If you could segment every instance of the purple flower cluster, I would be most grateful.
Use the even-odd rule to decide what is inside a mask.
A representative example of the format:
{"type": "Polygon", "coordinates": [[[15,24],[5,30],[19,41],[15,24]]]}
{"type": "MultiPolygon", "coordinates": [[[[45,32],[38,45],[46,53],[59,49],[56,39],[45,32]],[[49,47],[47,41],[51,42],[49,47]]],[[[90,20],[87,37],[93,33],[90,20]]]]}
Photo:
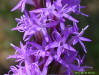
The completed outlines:
{"type": "Polygon", "coordinates": [[[13,58],[17,60],[15,61],[19,64],[15,66],[11,66],[10,69],[9,73],[4,75],[10,75],[11,73],[14,75],[47,75],[48,73],[48,69],[50,64],[54,62],[54,61],[60,64],[66,68],[64,75],[72,75],[74,71],[83,71],[87,68],[91,68],[87,66],[82,66],[84,58],[84,56],[82,57],[80,57],[79,52],[80,51],[73,47],[79,43],[82,47],[85,53],[87,53],[86,48],[83,42],[84,41],[90,42],[91,40],[87,38],[83,37],[83,35],[85,31],[88,27],[88,25],[80,31],[78,27],[78,25],[79,21],[70,15],[73,13],[76,14],[81,14],[85,16],[87,16],[87,15],[81,12],[80,9],[85,7],[81,6],[80,5],[80,0],[52,0],[54,1],[49,0],[45,0],[44,4],[46,4],[45,7],[40,8],[40,0],[20,0],[20,2],[11,10],[14,11],[21,8],[21,12],[25,13],[20,18],[16,18],[16,22],[18,23],[16,27],[11,30],[16,30],[24,33],[23,37],[24,45],[21,41],[20,43],[20,47],[18,47],[12,44],[11,45],[16,51],[14,55],[11,55],[7,58],[13,58]],[[34,5],[35,9],[28,11],[25,9],[25,5],[27,4],[34,5]],[[70,22],[72,23],[69,23],[70,22]]]}

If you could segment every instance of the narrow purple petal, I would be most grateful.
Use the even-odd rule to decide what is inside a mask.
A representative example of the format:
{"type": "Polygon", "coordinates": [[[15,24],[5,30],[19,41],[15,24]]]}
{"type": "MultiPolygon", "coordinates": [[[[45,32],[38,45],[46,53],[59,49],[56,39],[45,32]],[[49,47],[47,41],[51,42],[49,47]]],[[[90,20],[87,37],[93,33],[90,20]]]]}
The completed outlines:
{"type": "Polygon", "coordinates": [[[21,7],[21,6],[23,2],[22,0],[11,10],[12,12],[21,7]]]}
{"type": "Polygon", "coordinates": [[[74,22],[78,23],[79,21],[74,18],[71,16],[67,14],[63,14],[64,17],[74,22]]]}
{"type": "Polygon", "coordinates": [[[80,40],[85,41],[91,42],[92,40],[89,39],[84,37],[79,37],[80,40]]]}
{"type": "Polygon", "coordinates": [[[87,53],[87,51],[83,42],[79,40],[79,41],[81,45],[84,50],[85,53],[87,53]]]}
{"type": "Polygon", "coordinates": [[[68,50],[75,52],[77,51],[71,46],[67,44],[64,44],[63,47],[68,50]]]}
{"type": "Polygon", "coordinates": [[[49,50],[47,49],[58,47],[58,43],[57,42],[53,42],[49,44],[45,47],[45,50],[49,50]]]}

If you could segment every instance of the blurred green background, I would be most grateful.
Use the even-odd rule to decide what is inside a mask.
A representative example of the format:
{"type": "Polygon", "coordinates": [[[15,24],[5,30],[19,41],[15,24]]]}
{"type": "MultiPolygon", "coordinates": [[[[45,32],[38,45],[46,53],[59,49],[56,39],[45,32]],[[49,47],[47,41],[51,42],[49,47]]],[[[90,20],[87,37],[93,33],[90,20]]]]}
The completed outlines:
{"type": "MultiPolygon", "coordinates": [[[[3,74],[8,72],[10,65],[14,65],[15,64],[13,60],[8,60],[6,59],[8,55],[13,54],[14,54],[14,48],[13,50],[11,46],[10,48],[10,43],[14,43],[15,45],[19,45],[19,41],[22,40],[22,33],[20,33],[16,31],[13,31],[13,33],[10,29],[16,26],[17,22],[16,24],[15,19],[16,17],[20,17],[21,13],[19,11],[11,12],[10,11],[17,2],[19,0],[0,0],[0,75],[4,75],[3,74]]],[[[88,54],[86,54],[86,57],[84,62],[86,65],[93,66],[93,69],[90,71],[95,71],[97,75],[99,75],[99,0],[82,0],[81,5],[84,5],[88,7],[80,11],[84,12],[90,16],[87,18],[83,16],[77,16],[77,19],[81,20],[80,21],[79,27],[82,28],[86,25],[89,25],[89,27],[85,33],[85,36],[91,38],[93,41],[90,43],[85,43],[85,44],[87,48],[88,54]]]]}

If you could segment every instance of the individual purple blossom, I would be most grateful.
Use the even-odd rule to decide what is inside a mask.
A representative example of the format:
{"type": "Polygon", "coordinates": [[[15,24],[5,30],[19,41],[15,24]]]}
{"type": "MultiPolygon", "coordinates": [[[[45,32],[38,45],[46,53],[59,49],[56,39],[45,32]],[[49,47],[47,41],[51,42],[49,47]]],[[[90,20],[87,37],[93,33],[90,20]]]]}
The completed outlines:
{"type": "Polygon", "coordinates": [[[46,0],[46,8],[42,8],[34,10],[33,10],[30,12],[37,13],[41,13],[39,14],[44,13],[43,16],[47,16],[50,20],[51,17],[51,20],[54,15],[57,19],[61,20],[62,18],[63,20],[63,16],[64,17],[70,20],[76,22],[80,22],[74,18],[68,14],[70,14],[70,13],[75,11],[77,8],[76,7],[78,6],[75,5],[71,7],[67,7],[68,5],[67,4],[62,6],[59,6],[62,4],[60,0],[60,4],[57,2],[59,1],[53,2],[55,3],[51,5],[50,0],[46,0]],[[59,5],[57,5],[58,3],[59,5]]]}
{"type": "Polygon", "coordinates": [[[14,55],[11,55],[7,58],[15,58],[17,63],[18,61],[19,63],[18,68],[13,67],[15,66],[11,67],[11,69],[9,72],[10,74],[10,71],[14,73],[12,74],[16,74],[17,75],[19,72],[19,75],[21,75],[23,71],[25,71],[25,75],[36,75],[34,74],[38,75],[42,74],[40,75],[46,75],[47,71],[47,70],[48,65],[53,61],[50,60],[53,60],[52,57],[51,57],[49,52],[42,50],[42,47],[44,46],[41,46],[38,44],[34,42],[30,42],[28,43],[29,44],[23,45],[21,41],[20,44],[21,48],[18,47],[12,44],[10,45],[14,48],[15,48],[16,51],[14,55]],[[49,57],[46,61],[46,63],[44,67],[42,73],[40,70],[39,66],[43,64],[44,63],[43,59],[42,61],[40,61],[40,57],[45,58],[45,56],[49,56],[49,57]],[[31,44],[36,46],[30,46],[32,47],[29,46],[29,48],[26,47],[29,45],[31,45],[31,44]],[[32,48],[37,47],[37,50],[36,50],[32,48]],[[22,63],[26,64],[24,65],[26,66],[22,66],[22,63]],[[46,68],[46,72],[45,74],[45,70],[46,68]],[[19,69],[20,71],[21,72],[18,71],[19,69]],[[22,69],[23,68],[25,69],[22,69]]]}
{"type": "MultiPolygon", "coordinates": [[[[73,47],[66,43],[67,38],[66,37],[66,36],[63,36],[63,37],[56,31],[54,31],[53,34],[55,35],[55,39],[57,39],[53,42],[52,42],[45,47],[46,51],[47,50],[51,48],[57,48],[57,58],[59,58],[64,51],[65,50],[69,50],[75,52],[77,51],[73,48],[73,47]]],[[[67,37],[68,37],[68,33],[67,32],[67,37]]]]}
{"type": "Polygon", "coordinates": [[[75,31],[76,36],[75,36],[71,39],[73,43],[73,45],[77,44],[79,42],[84,50],[86,54],[87,52],[85,46],[82,41],[85,41],[90,42],[91,40],[87,38],[83,37],[83,35],[85,31],[88,27],[88,25],[83,29],[82,30],[79,34],[78,32],[76,33],[75,31]]]}
{"type": "Polygon", "coordinates": [[[18,65],[10,67],[10,71],[6,74],[4,75],[10,75],[12,71],[12,75],[47,75],[51,63],[55,62],[61,64],[62,67],[65,67],[64,73],[62,74],[67,75],[73,75],[73,72],[76,71],[85,71],[86,68],[91,68],[93,67],[86,66],[82,66],[84,59],[85,56],[81,57],[79,54],[79,49],[78,51],[75,47],[75,45],[79,42],[84,50],[85,53],[87,53],[85,46],[82,41],[85,41],[90,42],[91,40],[87,38],[83,37],[83,35],[88,26],[86,26],[80,33],[79,30],[80,30],[78,27],[79,20],[76,19],[72,16],[71,15],[72,13],[77,14],[81,14],[85,16],[87,16],[87,15],[81,12],[80,9],[85,7],[79,5],[81,0],[57,0],[53,1],[49,0],[45,0],[43,7],[41,7],[40,2],[40,0],[20,0],[20,2],[11,10],[14,11],[18,9],[21,9],[21,12],[24,12],[22,16],[20,18],[16,18],[16,22],[18,23],[16,27],[11,30],[16,30],[24,33],[23,38],[24,45],[21,41],[20,43],[20,47],[14,46],[16,45],[11,44],[12,47],[16,50],[14,55],[11,55],[7,58],[12,58],[16,59],[15,62],[18,62],[18,65]],[[35,9],[27,11],[25,7],[27,5],[25,4],[30,4],[36,7],[35,8],[35,9]],[[67,23],[68,21],[68,20],[72,22],[72,24],[67,23]],[[74,63],[77,62],[76,64],[74,63]]]}
{"type": "Polygon", "coordinates": [[[19,22],[18,23],[17,27],[12,29],[13,30],[18,30],[20,32],[24,32],[23,40],[27,40],[29,38],[26,39],[27,36],[30,36],[36,33],[37,31],[38,33],[40,30],[43,35],[46,41],[50,40],[48,38],[46,27],[45,25],[47,24],[43,22],[39,22],[41,21],[37,18],[38,17],[33,14],[32,15],[33,19],[31,19],[31,17],[23,15],[21,18],[22,19],[15,19],[19,22]],[[35,18],[35,19],[34,20],[34,18],[35,18]]]}

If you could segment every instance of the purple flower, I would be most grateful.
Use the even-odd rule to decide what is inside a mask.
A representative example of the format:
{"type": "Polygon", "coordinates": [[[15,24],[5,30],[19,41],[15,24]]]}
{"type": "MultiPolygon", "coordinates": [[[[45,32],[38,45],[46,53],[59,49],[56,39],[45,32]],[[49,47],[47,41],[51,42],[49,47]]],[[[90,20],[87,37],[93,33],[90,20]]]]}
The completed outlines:
{"type": "MultiPolygon", "coordinates": [[[[57,53],[56,51],[57,55],[57,58],[60,58],[61,54],[66,50],[69,50],[75,52],[77,51],[71,46],[67,43],[66,42],[67,38],[66,40],[66,36],[61,37],[61,35],[56,31],[54,31],[53,34],[55,35],[55,39],[57,39],[53,42],[52,42],[45,47],[46,51],[47,50],[51,48],[57,48],[57,53]]],[[[68,34],[67,35],[68,37],[68,34]]]]}
{"type": "Polygon", "coordinates": [[[56,21],[58,19],[59,20],[63,20],[65,18],[70,20],[74,22],[78,22],[76,23],[80,22],[71,16],[70,17],[70,13],[75,12],[77,6],[75,5],[71,7],[67,7],[67,5],[63,5],[62,7],[61,0],[59,4],[59,1],[54,2],[51,6],[50,0],[47,0],[46,3],[46,8],[42,8],[30,11],[34,13],[39,13],[39,14],[43,13],[42,17],[43,16],[47,17],[52,20],[53,20],[53,17],[56,17],[56,21]],[[58,5],[57,6],[57,4],[58,4],[58,5]]]}
{"type": "Polygon", "coordinates": [[[79,42],[83,48],[86,54],[87,52],[85,46],[82,41],[86,41],[90,42],[91,40],[87,38],[83,37],[82,37],[85,31],[88,27],[87,25],[83,30],[82,28],[82,30],[79,34],[78,32],[76,33],[75,31],[76,36],[75,36],[71,39],[73,43],[73,45],[77,44],[79,42]]]}
{"type": "Polygon", "coordinates": [[[11,30],[18,30],[20,32],[24,32],[23,40],[28,40],[29,38],[26,39],[27,36],[31,36],[30,37],[34,34],[39,31],[41,31],[41,32],[44,36],[46,40],[47,41],[48,41],[48,37],[47,32],[45,25],[46,24],[41,23],[39,19],[39,17],[38,19],[35,15],[31,14],[33,15],[30,17],[25,15],[22,16],[21,19],[16,19],[18,23],[17,27],[16,27],[11,30]],[[31,17],[32,17],[35,19],[31,19],[31,17]]]}
{"type": "Polygon", "coordinates": [[[72,13],[77,14],[81,14],[85,16],[88,16],[80,11],[80,9],[84,7],[82,6],[80,6],[80,0],[57,0],[53,1],[49,0],[45,0],[43,4],[46,4],[42,6],[46,6],[40,8],[40,0],[20,0],[20,2],[11,10],[14,11],[17,9],[21,8],[21,12],[24,12],[23,16],[21,16],[19,20],[19,18],[16,18],[16,22],[18,23],[16,27],[11,30],[16,30],[24,33],[23,37],[24,45],[21,41],[20,43],[20,47],[14,46],[16,45],[11,44],[12,47],[16,50],[14,55],[11,55],[7,58],[14,58],[16,63],[17,61],[18,63],[18,65],[10,67],[10,71],[6,74],[4,75],[10,75],[12,71],[12,75],[47,75],[48,73],[49,67],[51,67],[50,64],[54,62],[61,64],[62,67],[65,67],[65,75],[72,75],[73,73],[73,71],[85,71],[86,68],[92,68],[88,66],[82,66],[84,60],[84,56],[81,58],[77,49],[76,51],[75,45],[79,42],[83,48],[86,54],[87,52],[85,46],[83,43],[83,41],[85,41],[90,42],[91,40],[87,38],[83,37],[83,35],[88,26],[86,26],[80,33],[79,30],[78,25],[79,21],[72,16],[71,15],[72,13]],[[24,8],[26,4],[30,4],[36,6],[34,7],[39,9],[36,9],[28,11],[24,8]],[[67,22],[69,21],[67,20],[71,21],[71,24],[67,22]],[[76,61],[76,65],[75,63],[76,61]]]}
{"type": "MultiPolygon", "coordinates": [[[[21,75],[23,71],[25,71],[24,74],[25,75],[36,75],[34,74],[38,75],[42,74],[40,75],[46,75],[47,74],[47,70],[48,66],[52,61],[53,60],[52,55],[51,57],[49,52],[44,50],[44,46],[47,46],[43,44],[45,43],[41,44],[43,45],[41,46],[38,44],[34,42],[29,42],[25,45],[21,44],[23,43],[21,41],[20,44],[21,48],[18,47],[12,44],[11,45],[16,51],[14,55],[11,55],[7,58],[13,58],[17,60],[15,61],[20,63],[19,64],[17,68],[13,66],[12,66],[10,71],[9,72],[10,75],[10,72],[14,72],[12,73],[14,74],[18,75],[17,74],[21,75]],[[45,66],[41,69],[43,69],[41,72],[39,65],[40,67],[43,63],[44,65],[45,66]],[[49,57],[45,60],[44,58],[47,57],[49,57]],[[22,66],[23,62],[25,66],[22,66]],[[42,60],[39,58],[43,58],[42,60]]],[[[45,40],[44,42],[46,42],[45,40]]]]}

